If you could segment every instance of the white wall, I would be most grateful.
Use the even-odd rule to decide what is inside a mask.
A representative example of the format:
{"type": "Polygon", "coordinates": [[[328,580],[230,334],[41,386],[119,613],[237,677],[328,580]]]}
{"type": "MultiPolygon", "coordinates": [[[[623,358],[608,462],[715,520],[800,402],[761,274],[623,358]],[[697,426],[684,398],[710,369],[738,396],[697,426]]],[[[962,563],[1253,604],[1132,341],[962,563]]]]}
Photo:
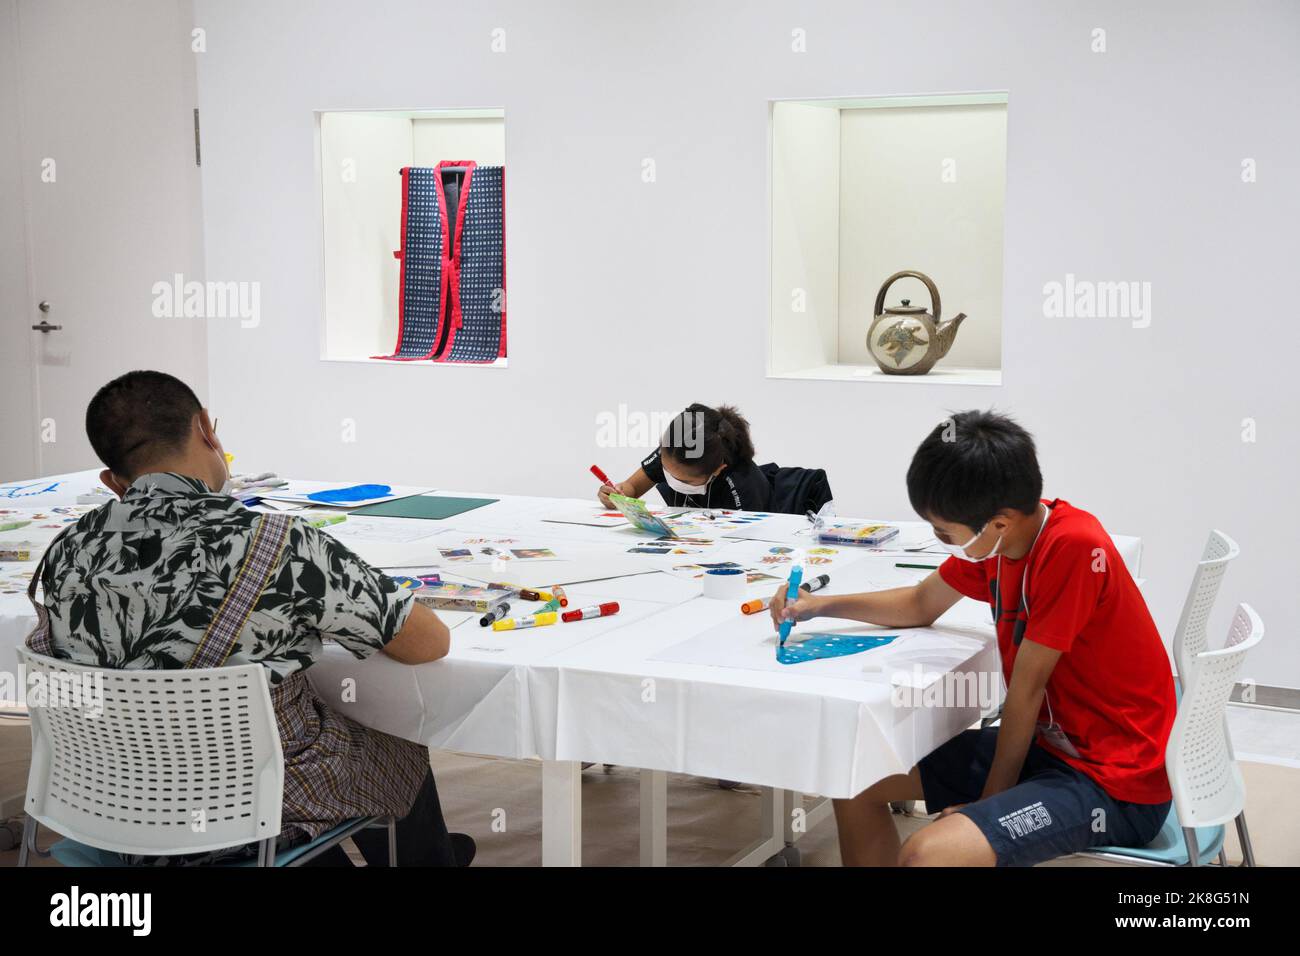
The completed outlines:
{"type": "Polygon", "coordinates": [[[17,0],[0,1],[0,131],[0,250],[0,383],[5,409],[0,418],[0,453],[5,481],[38,473],[32,334],[30,327],[38,316],[29,291],[19,125],[21,79],[17,0]]]}
{"type": "MultiPolygon", "coordinates": [[[[841,112],[839,322],[839,362],[870,365],[875,363],[865,344],[879,287],[890,275],[903,270],[919,271],[931,277],[940,293],[943,320],[967,313],[950,351],[942,361],[945,366],[997,369],[1001,363],[1003,232],[1007,106],[1000,104],[848,109],[841,112]],[[945,160],[954,161],[955,181],[946,182],[941,177],[945,160]]],[[[889,287],[885,307],[896,305],[905,297],[933,312],[925,286],[918,279],[904,278],[889,287]]]]}
{"type": "Polygon", "coordinates": [[[401,244],[400,168],[412,164],[413,123],[405,117],[380,116],[372,113],[332,112],[320,116],[322,221],[324,257],[324,316],[321,354],[326,357],[359,359],[393,352],[398,332],[398,261],[391,255],[401,244]]]}
{"type": "Polygon", "coordinates": [[[792,103],[774,103],[772,108],[771,175],[771,253],[770,260],[772,316],[770,362],[773,372],[792,372],[838,361],[839,319],[840,111],[834,108],[792,103]],[[794,289],[803,292],[802,312],[795,310],[794,289]]]}
{"type": "Polygon", "coordinates": [[[592,493],[588,464],[627,474],[643,450],[596,448],[596,414],[618,408],[675,409],[692,400],[738,403],[753,420],[760,458],[827,467],[844,512],[907,515],[903,476],[914,445],[949,409],[992,404],[1014,413],[1037,434],[1049,492],[1097,512],[1111,530],[1144,536],[1149,599],[1163,631],[1171,633],[1191,569],[1211,525],[1234,534],[1244,553],[1227,578],[1216,630],[1235,600],[1253,601],[1270,629],[1247,674],[1268,683],[1300,686],[1295,490],[1300,454],[1295,367],[1300,330],[1287,277],[1295,274],[1295,222],[1300,218],[1298,8],[1294,3],[1214,4],[864,3],[500,3],[449,7],[408,0],[373,7],[335,0],[307,5],[197,0],[197,20],[208,29],[209,52],[199,57],[208,274],[262,279],[263,322],[257,329],[211,326],[211,394],[229,446],[249,466],[289,473],[557,495],[592,493]],[[925,386],[905,390],[861,383],[766,379],[768,99],[974,90],[1009,90],[1002,387],[925,386]],[[320,362],[321,264],[312,110],[315,108],[503,106],[507,111],[510,368],[397,368],[320,362]],[[1069,273],[1085,279],[1150,281],[1154,311],[1148,329],[1122,319],[1044,319],[1043,285],[1069,273]],[[529,455],[502,453],[502,423],[529,455]],[[1241,182],[1242,158],[1257,159],[1259,182],[1241,182]],[[791,53],[791,29],[806,30],[807,53],[791,53]],[[1095,27],[1106,29],[1108,53],[1090,52],[1095,27]],[[491,52],[492,29],[506,30],[507,53],[491,52]],[[1257,420],[1258,442],[1240,440],[1246,417],[1257,420]],[[356,421],[356,443],[340,441],[343,419],[356,421]],[[643,159],[656,160],[656,182],[642,181],[643,159]]]}

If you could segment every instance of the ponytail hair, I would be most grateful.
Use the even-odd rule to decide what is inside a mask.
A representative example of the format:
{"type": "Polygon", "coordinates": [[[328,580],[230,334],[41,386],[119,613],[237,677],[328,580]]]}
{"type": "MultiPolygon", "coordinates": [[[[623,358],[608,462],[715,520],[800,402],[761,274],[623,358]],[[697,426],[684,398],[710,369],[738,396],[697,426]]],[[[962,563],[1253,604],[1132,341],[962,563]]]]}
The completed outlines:
{"type": "Polygon", "coordinates": [[[749,423],[734,406],[721,406],[715,409],[695,402],[688,407],[671,422],[661,441],[661,454],[682,465],[693,474],[700,475],[714,472],[722,464],[732,468],[752,463],[755,452],[749,430],[749,423]]]}

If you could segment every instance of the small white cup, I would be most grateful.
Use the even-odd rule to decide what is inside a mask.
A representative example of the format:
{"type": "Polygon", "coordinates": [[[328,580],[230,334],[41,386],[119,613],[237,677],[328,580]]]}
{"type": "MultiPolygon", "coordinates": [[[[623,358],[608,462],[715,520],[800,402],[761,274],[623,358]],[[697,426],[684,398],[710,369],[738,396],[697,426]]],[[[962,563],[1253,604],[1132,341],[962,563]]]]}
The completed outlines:
{"type": "Polygon", "coordinates": [[[704,577],[703,592],[704,596],[717,599],[734,600],[742,598],[747,594],[747,574],[744,569],[736,568],[716,568],[707,570],[704,577]]]}

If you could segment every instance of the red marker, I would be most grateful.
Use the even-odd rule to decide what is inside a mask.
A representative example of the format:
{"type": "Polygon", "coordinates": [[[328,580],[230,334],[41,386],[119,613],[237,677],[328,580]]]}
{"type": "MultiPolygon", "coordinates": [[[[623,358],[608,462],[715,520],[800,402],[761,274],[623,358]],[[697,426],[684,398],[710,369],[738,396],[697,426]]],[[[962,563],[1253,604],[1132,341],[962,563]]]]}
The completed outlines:
{"type": "Polygon", "coordinates": [[[602,482],[604,486],[608,486],[612,488],[616,487],[615,485],[601,469],[596,464],[590,467],[590,471],[598,480],[602,482]]]}
{"type": "Polygon", "coordinates": [[[562,615],[562,620],[567,623],[617,614],[620,608],[618,602],[608,602],[602,604],[565,612],[562,615]]]}

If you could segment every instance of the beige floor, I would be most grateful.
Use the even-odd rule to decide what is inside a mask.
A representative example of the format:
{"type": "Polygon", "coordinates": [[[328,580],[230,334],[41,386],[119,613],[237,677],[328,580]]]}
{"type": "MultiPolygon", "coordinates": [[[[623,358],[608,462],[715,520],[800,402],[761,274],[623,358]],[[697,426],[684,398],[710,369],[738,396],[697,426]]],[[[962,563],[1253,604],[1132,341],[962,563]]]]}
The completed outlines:
{"type": "MultiPolygon", "coordinates": [[[[473,835],[480,847],[475,866],[529,866],[541,863],[541,806],[540,767],[537,763],[437,753],[432,761],[449,827],[473,835]]],[[[757,838],[761,800],[757,789],[720,790],[712,780],[676,775],[669,778],[669,865],[720,865],[757,838]]],[[[632,866],[638,862],[638,775],[632,769],[593,767],[583,774],[583,861],[585,865],[632,866]]],[[[1300,866],[1300,816],[1289,811],[1300,783],[1300,769],[1262,763],[1242,763],[1248,791],[1248,813],[1258,864],[1300,866]]],[[[28,732],[25,723],[0,721],[0,799],[21,793],[25,782],[28,732]]],[[[837,866],[839,861],[833,821],[827,821],[800,840],[804,866],[837,866]]],[[[901,833],[907,835],[925,824],[926,817],[896,817],[901,833]]],[[[1070,857],[1047,865],[1109,865],[1070,857]]],[[[1228,851],[1231,862],[1240,861],[1236,838],[1230,829],[1228,851]]],[[[17,851],[0,852],[0,866],[15,865],[17,851]]]]}

